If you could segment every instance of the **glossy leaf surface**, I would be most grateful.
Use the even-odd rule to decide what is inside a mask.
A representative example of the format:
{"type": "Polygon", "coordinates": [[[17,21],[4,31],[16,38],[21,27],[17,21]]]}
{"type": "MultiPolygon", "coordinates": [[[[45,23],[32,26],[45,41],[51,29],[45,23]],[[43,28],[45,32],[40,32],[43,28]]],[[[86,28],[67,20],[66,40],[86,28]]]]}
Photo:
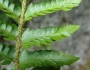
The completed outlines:
{"type": "Polygon", "coordinates": [[[34,17],[36,17],[42,15],[46,15],[47,13],[51,13],[56,11],[59,10],[67,11],[72,9],[74,7],[78,6],[81,1],[82,0],[52,0],[50,1],[42,2],[35,4],[30,4],[27,9],[25,15],[25,21],[32,19],[34,17]]]}
{"type": "Polygon", "coordinates": [[[40,50],[31,52],[27,52],[25,49],[21,54],[20,57],[19,61],[20,59],[20,70],[24,70],[25,68],[34,67],[41,67],[45,66],[46,67],[50,66],[57,67],[59,66],[60,67],[64,65],[69,65],[78,60],[80,58],[71,55],[69,54],[65,54],[57,51],[49,50],[40,50]]]}
{"type": "Polygon", "coordinates": [[[0,35],[4,36],[4,39],[7,40],[15,40],[17,33],[17,26],[13,24],[9,25],[11,24],[5,24],[7,23],[0,22],[0,35]]]}
{"type": "Polygon", "coordinates": [[[20,20],[19,19],[20,13],[20,9],[21,9],[19,5],[15,5],[14,3],[9,2],[9,0],[0,0],[0,9],[6,13],[6,15],[12,18],[16,21],[20,20]]]}
{"type": "Polygon", "coordinates": [[[26,29],[23,34],[22,37],[22,47],[24,48],[28,48],[33,45],[40,46],[40,44],[48,44],[53,41],[60,40],[64,38],[68,37],[78,29],[80,27],[77,25],[65,25],[67,26],[55,27],[56,26],[52,27],[44,28],[33,30],[30,31],[29,29],[26,29]]]}

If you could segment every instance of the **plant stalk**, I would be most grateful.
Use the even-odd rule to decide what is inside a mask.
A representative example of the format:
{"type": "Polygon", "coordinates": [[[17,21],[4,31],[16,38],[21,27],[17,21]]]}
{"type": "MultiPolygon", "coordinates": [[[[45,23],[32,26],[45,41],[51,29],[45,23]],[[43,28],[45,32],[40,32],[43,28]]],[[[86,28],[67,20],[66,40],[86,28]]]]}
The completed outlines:
{"type": "Polygon", "coordinates": [[[18,26],[18,34],[16,38],[16,46],[15,51],[16,49],[14,61],[15,67],[16,70],[19,70],[19,61],[20,53],[21,41],[22,43],[21,38],[23,30],[24,20],[24,16],[26,8],[26,1],[28,0],[22,0],[22,8],[21,12],[20,19],[18,26]]]}

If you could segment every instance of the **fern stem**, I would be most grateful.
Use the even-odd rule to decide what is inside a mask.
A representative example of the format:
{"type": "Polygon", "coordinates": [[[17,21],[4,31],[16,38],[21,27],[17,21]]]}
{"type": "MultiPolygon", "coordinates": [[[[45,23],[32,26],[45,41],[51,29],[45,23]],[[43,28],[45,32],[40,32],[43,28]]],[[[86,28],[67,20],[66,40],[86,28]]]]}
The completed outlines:
{"type": "Polygon", "coordinates": [[[24,15],[26,8],[26,1],[28,0],[23,0],[22,3],[22,7],[20,19],[18,26],[18,34],[16,40],[16,49],[15,47],[16,52],[14,60],[15,68],[17,70],[19,70],[19,60],[20,52],[21,42],[21,38],[23,30],[24,20],[24,15]]]}

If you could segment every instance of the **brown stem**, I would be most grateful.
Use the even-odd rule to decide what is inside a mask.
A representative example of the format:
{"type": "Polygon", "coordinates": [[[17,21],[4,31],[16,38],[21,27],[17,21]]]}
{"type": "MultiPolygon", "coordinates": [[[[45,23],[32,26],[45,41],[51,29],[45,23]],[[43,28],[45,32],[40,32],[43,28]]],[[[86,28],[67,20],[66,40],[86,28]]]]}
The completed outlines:
{"type": "Polygon", "coordinates": [[[23,0],[22,3],[22,7],[20,19],[18,27],[18,34],[16,40],[16,49],[15,47],[16,52],[14,61],[15,65],[15,69],[18,70],[19,70],[19,59],[20,53],[21,41],[22,43],[21,38],[23,29],[24,21],[24,15],[26,8],[26,0],[23,0]]]}

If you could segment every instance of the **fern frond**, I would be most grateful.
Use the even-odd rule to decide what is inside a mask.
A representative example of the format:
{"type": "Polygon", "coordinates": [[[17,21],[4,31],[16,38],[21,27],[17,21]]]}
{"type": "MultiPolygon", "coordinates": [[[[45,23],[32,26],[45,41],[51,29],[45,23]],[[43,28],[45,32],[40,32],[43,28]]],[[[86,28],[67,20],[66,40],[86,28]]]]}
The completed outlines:
{"type": "Polygon", "coordinates": [[[70,10],[74,7],[78,6],[81,1],[82,0],[50,0],[52,1],[42,2],[35,4],[30,4],[27,9],[25,15],[25,19],[26,21],[32,19],[34,17],[40,16],[41,15],[45,15],[45,14],[54,12],[58,10],[61,10],[66,11],[70,10]]]}
{"type": "Polygon", "coordinates": [[[78,60],[80,58],[71,55],[69,54],[65,54],[57,51],[49,50],[41,50],[32,52],[28,52],[25,50],[21,53],[20,57],[19,62],[20,60],[20,70],[25,70],[25,68],[34,67],[45,67],[43,66],[48,67],[49,66],[58,67],[59,66],[60,67],[64,65],[69,65],[78,60]]]}
{"type": "Polygon", "coordinates": [[[17,26],[13,24],[12,25],[3,23],[4,22],[0,22],[0,35],[4,36],[4,39],[7,40],[15,40],[17,33],[17,26]]]}
{"type": "Polygon", "coordinates": [[[2,65],[6,65],[11,63],[14,57],[14,50],[15,52],[14,46],[10,45],[11,46],[4,45],[0,43],[0,61],[2,65]]]}
{"type": "Polygon", "coordinates": [[[25,31],[24,32],[22,35],[22,46],[23,48],[27,48],[33,45],[40,46],[40,44],[48,44],[53,41],[58,40],[65,38],[69,36],[79,28],[79,26],[77,25],[68,25],[60,27],[57,27],[53,26],[55,27],[43,28],[29,31],[31,30],[28,29],[25,31]]]}
{"type": "Polygon", "coordinates": [[[15,5],[15,4],[9,2],[9,0],[0,0],[0,9],[6,13],[6,15],[12,18],[16,21],[18,21],[19,20],[20,10],[21,9],[19,5],[15,5]]]}

